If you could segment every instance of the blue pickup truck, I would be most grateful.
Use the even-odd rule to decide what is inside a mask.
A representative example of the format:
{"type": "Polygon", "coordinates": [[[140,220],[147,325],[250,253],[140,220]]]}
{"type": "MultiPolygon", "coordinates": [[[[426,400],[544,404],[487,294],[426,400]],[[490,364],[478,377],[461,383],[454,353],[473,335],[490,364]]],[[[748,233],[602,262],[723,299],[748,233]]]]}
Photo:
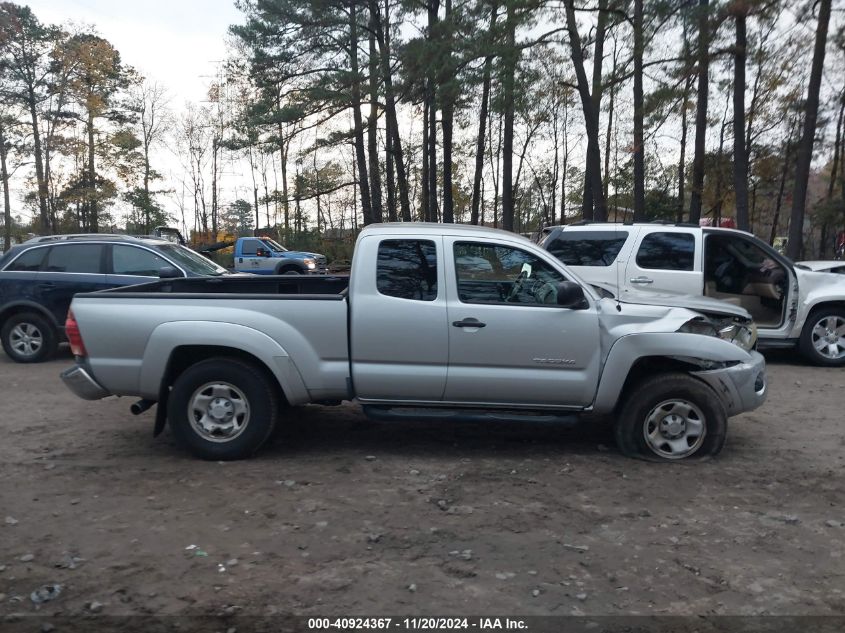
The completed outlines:
{"type": "Polygon", "coordinates": [[[234,271],[269,275],[302,274],[326,274],[326,257],[321,254],[298,251],[290,251],[269,237],[242,237],[237,239],[234,249],[234,271]]]}

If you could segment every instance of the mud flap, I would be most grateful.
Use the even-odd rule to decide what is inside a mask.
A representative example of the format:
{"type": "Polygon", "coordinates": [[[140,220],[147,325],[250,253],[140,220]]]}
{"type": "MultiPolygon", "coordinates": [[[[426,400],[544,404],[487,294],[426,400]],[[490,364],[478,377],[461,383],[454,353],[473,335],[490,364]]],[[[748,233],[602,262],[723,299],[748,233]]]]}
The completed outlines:
{"type": "Polygon", "coordinates": [[[156,415],[153,433],[153,437],[156,437],[162,433],[165,427],[166,421],[166,406],[162,406],[163,403],[159,402],[157,406],[156,415]]]}
{"type": "Polygon", "coordinates": [[[161,387],[159,394],[159,398],[157,404],[155,421],[153,435],[154,438],[161,434],[165,428],[167,417],[167,407],[170,390],[170,387],[161,387]]]}

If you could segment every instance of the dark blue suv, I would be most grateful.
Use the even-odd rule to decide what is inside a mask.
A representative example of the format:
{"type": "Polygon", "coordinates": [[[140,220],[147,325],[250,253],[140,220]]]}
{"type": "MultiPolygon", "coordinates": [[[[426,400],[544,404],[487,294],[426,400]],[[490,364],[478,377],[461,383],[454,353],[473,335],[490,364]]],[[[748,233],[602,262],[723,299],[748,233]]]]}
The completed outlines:
{"type": "Polygon", "coordinates": [[[74,294],[148,282],[161,276],[182,277],[215,276],[228,273],[225,269],[185,247],[166,240],[114,235],[66,235],[36,238],[12,248],[0,258],[0,337],[4,351],[13,360],[24,363],[43,361],[51,357],[64,337],[64,322],[74,294]]]}

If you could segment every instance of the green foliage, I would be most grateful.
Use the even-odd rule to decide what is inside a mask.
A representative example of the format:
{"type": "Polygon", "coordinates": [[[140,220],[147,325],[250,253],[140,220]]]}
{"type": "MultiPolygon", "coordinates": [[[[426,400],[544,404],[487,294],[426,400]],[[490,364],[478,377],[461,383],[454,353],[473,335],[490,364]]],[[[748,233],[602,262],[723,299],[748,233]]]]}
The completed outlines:
{"type": "Polygon", "coordinates": [[[237,199],[227,207],[221,215],[221,226],[224,232],[232,235],[241,236],[251,235],[255,218],[253,212],[253,207],[251,203],[242,199],[237,199]]]}

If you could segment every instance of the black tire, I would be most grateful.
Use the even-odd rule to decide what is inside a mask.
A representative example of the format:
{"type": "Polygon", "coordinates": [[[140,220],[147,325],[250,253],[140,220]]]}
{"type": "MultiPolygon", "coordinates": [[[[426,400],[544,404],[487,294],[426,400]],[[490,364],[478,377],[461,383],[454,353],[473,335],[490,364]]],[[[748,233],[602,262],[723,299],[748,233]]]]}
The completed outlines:
{"type": "MultiPolygon", "coordinates": [[[[169,396],[167,408],[170,427],[178,443],[200,458],[210,460],[235,460],[250,457],[261,448],[273,431],[279,411],[279,399],[277,387],[262,370],[252,364],[233,358],[212,358],[191,366],[178,377],[169,396]],[[226,428],[214,440],[212,431],[201,432],[200,427],[207,429],[199,422],[197,412],[188,411],[191,403],[197,397],[215,397],[223,409],[234,407],[234,411],[246,405],[246,418],[237,415],[220,420],[204,415],[200,419],[206,419],[214,426],[226,428]],[[211,387],[201,392],[203,386],[214,384],[230,386],[226,395],[222,397],[211,387]],[[237,418],[244,422],[241,431],[235,431],[237,418]],[[226,439],[226,434],[232,434],[231,439],[226,439]]],[[[214,405],[213,399],[207,405],[209,412],[214,405]]]]}
{"type": "Polygon", "coordinates": [[[33,312],[21,312],[13,315],[6,320],[0,331],[0,336],[5,353],[14,361],[20,363],[34,363],[46,361],[55,354],[58,344],[58,334],[56,329],[48,319],[41,315],[33,312]],[[37,349],[33,349],[37,342],[37,349]]]}
{"type": "Polygon", "coordinates": [[[831,367],[845,366],[845,354],[838,358],[822,354],[815,346],[814,339],[819,338],[813,334],[816,326],[829,319],[835,322],[845,324],[845,309],[832,306],[818,309],[811,312],[806,321],[799,340],[799,349],[808,361],[815,365],[831,367]]]}
{"type": "Polygon", "coordinates": [[[303,273],[298,267],[293,265],[289,265],[285,266],[279,265],[276,269],[275,274],[280,275],[299,275],[303,273]]]}
{"type": "MultiPolygon", "coordinates": [[[[618,447],[624,455],[653,461],[690,461],[718,454],[724,446],[727,430],[727,416],[724,406],[715,391],[702,381],[683,373],[665,373],[653,376],[635,384],[628,391],[618,412],[614,430],[618,447]],[[667,425],[674,424],[672,416],[678,410],[684,429],[687,423],[695,423],[696,418],[704,431],[695,437],[671,438],[656,428],[655,418],[668,421],[667,425]],[[686,443],[686,449],[668,450],[670,439],[686,443]],[[657,437],[650,442],[645,438],[650,428],[657,437]],[[651,446],[663,443],[662,451],[651,446]],[[690,409],[684,415],[684,407],[690,409]]],[[[672,432],[671,426],[667,426],[666,431],[672,432]]]]}

